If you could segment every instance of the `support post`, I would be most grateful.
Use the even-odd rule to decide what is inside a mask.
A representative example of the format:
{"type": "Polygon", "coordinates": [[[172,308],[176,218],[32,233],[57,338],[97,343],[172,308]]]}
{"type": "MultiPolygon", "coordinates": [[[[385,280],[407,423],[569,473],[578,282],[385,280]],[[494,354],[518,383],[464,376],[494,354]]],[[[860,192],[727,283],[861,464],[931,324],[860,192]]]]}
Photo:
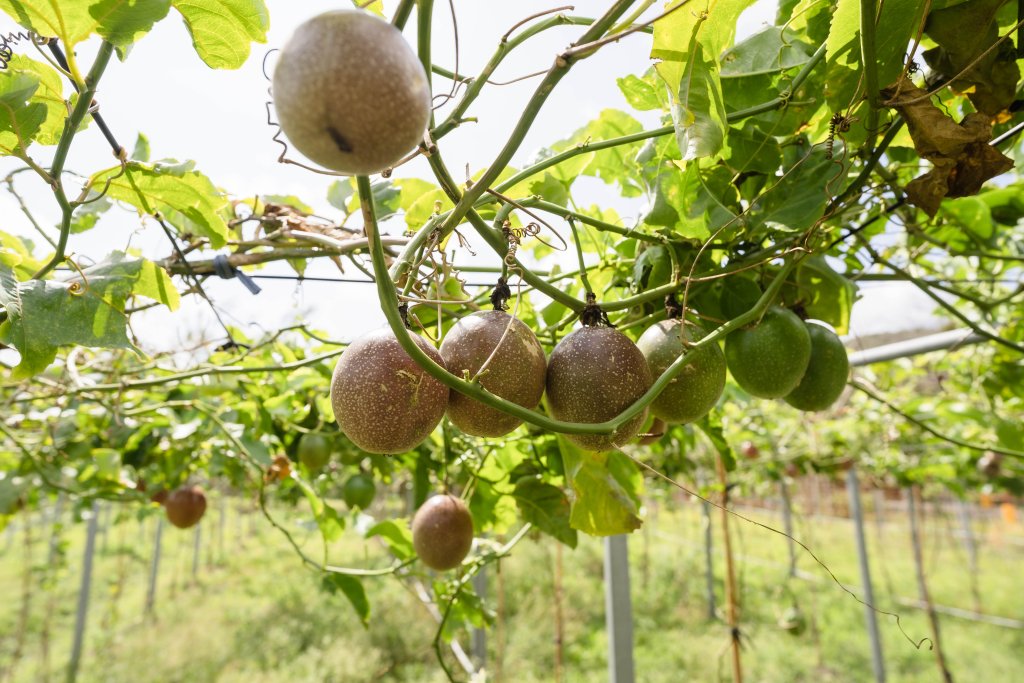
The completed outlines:
{"type": "Polygon", "coordinates": [[[965,547],[968,557],[971,589],[975,612],[981,612],[981,602],[978,581],[978,550],[973,528],[970,511],[963,499],[957,499],[957,510],[965,547]]]}
{"type": "Polygon", "coordinates": [[[609,648],[608,666],[610,683],[634,683],[633,644],[633,631],[630,586],[627,535],[616,535],[605,538],[604,572],[606,607],[606,624],[609,648]]]}
{"type": "Polygon", "coordinates": [[[154,607],[161,554],[161,547],[162,533],[164,521],[162,516],[157,518],[153,555],[150,569],[149,582],[145,606],[145,613],[148,614],[152,613],[154,607]]]}
{"type": "Polygon", "coordinates": [[[74,683],[77,679],[81,657],[87,620],[96,537],[98,527],[99,505],[98,501],[94,501],[91,510],[91,515],[88,521],[86,543],[83,558],[83,562],[72,649],[68,665],[67,676],[68,683],[74,683]]]}
{"type": "Polygon", "coordinates": [[[52,519],[52,529],[49,543],[47,559],[47,572],[53,572],[57,556],[60,538],[60,532],[62,528],[62,522],[63,506],[65,498],[65,494],[62,490],[58,495],[56,502],[52,519]]]}
{"type": "Polygon", "coordinates": [[[791,500],[785,478],[781,478],[779,485],[781,500],[784,528],[785,533],[787,537],[787,545],[789,561],[789,567],[788,576],[795,577],[797,568],[797,557],[793,535],[793,528],[791,504],[791,500]]]}
{"type": "MultiPolygon", "coordinates": [[[[865,536],[859,483],[855,467],[851,467],[847,472],[846,481],[850,504],[850,510],[854,523],[855,535],[864,600],[867,604],[873,606],[875,602],[871,577],[865,536]]],[[[870,641],[874,678],[877,683],[885,683],[886,677],[879,630],[875,610],[865,605],[865,618],[870,641]]]]}
{"type": "Polygon", "coordinates": [[[710,510],[710,504],[706,501],[702,501],[702,524],[704,532],[705,560],[706,590],[706,594],[708,609],[708,619],[713,621],[716,617],[716,606],[714,586],[713,559],[713,549],[712,520],[710,510]]]}
{"type": "MultiPolygon", "coordinates": [[[[471,635],[471,653],[475,664],[478,671],[485,668],[487,648],[486,641],[486,629],[480,628],[473,628],[471,635]]],[[[482,567],[473,578],[472,582],[474,590],[481,600],[485,597],[487,590],[487,584],[486,569],[482,567]]]]}
{"type": "Polygon", "coordinates": [[[921,533],[919,528],[917,511],[919,491],[918,487],[912,487],[908,492],[908,509],[913,553],[920,598],[924,606],[932,630],[933,650],[942,680],[946,683],[953,683],[953,678],[946,663],[941,641],[939,620],[928,590],[924,570],[921,546],[921,533]]]}

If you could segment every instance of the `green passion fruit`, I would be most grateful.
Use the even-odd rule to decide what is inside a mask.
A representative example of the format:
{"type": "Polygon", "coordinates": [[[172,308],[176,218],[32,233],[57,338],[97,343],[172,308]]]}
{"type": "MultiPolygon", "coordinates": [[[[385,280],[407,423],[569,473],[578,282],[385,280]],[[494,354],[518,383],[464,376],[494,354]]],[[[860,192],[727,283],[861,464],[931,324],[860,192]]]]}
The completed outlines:
{"type": "Polygon", "coordinates": [[[787,309],[772,307],[766,311],[761,321],[755,326],[734,331],[726,338],[725,353],[728,368],[739,386],[752,396],[769,399],[784,397],[795,389],[806,371],[811,356],[811,339],[807,328],[797,315],[787,309]]]}
{"type": "MultiPolygon", "coordinates": [[[[487,366],[479,378],[480,385],[489,392],[529,409],[536,408],[544,391],[547,365],[543,349],[532,331],[522,322],[503,311],[494,310],[473,313],[460,319],[446,335],[438,351],[450,372],[462,378],[473,379],[486,362],[487,366]]],[[[520,419],[454,391],[450,395],[447,414],[452,423],[467,434],[482,437],[497,437],[507,434],[521,424],[520,419]]]]}
{"type": "Polygon", "coordinates": [[[279,54],[273,76],[273,100],[281,129],[295,148],[314,162],[332,170],[350,174],[373,174],[393,166],[422,141],[430,116],[430,85],[421,63],[398,29],[370,13],[356,10],[334,10],[315,16],[299,26],[279,54]]]}
{"type": "MultiPolygon", "coordinates": [[[[642,396],[652,385],[651,372],[646,359],[634,343],[624,334],[610,327],[584,326],[563,338],[557,345],[550,356],[546,385],[548,401],[553,416],[559,420],[577,423],[598,423],[612,419],[642,396]]],[[[647,412],[647,410],[627,421],[610,435],[565,435],[567,439],[587,450],[598,451],[609,450],[626,443],[635,436],[645,421],[647,412]]]]}
{"type": "MultiPolygon", "coordinates": [[[[427,438],[439,423],[447,407],[449,395],[448,387],[427,374],[402,348],[390,328],[382,328],[364,335],[350,344],[339,359],[334,371],[331,388],[331,400],[335,417],[342,431],[358,447],[370,453],[383,454],[397,454],[409,451],[427,438]]],[[[420,336],[411,335],[416,345],[434,361],[443,366],[444,361],[435,349],[420,336]]]]}
{"type": "Polygon", "coordinates": [[[811,355],[806,371],[796,388],[784,397],[785,402],[803,411],[820,411],[828,409],[839,398],[846,386],[850,368],[846,349],[837,335],[832,331],[820,325],[812,323],[805,323],[811,342],[811,355]]]}
{"type": "MultiPolygon", "coordinates": [[[[668,385],[651,405],[650,410],[654,415],[667,423],[687,424],[703,417],[716,405],[724,389],[726,378],[726,362],[721,348],[716,343],[686,352],[693,354],[693,358],[668,385]]],[[[637,346],[648,362],[652,375],[657,378],[686,350],[685,343],[697,341],[703,334],[699,328],[678,319],[660,321],[646,330],[637,341],[637,346]]]]}
{"type": "Polygon", "coordinates": [[[471,549],[473,538],[473,522],[472,517],[466,505],[460,498],[447,494],[430,497],[417,511],[412,521],[411,527],[414,549],[421,561],[428,567],[437,571],[447,571],[460,565],[471,549]]]}
{"type": "Polygon", "coordinates": [[[361,472],[350,477],[345,483],[342,489],[342,497],[348,507],[364,509],[368,508],[374,499],[376,491],[374,480],[368,475],[361,472]]]}
{"type": "Polygon", "coordinates": [[[307,433],[300,437],[297,449],[297,455],[300,462],[312,472],[320,472],[330,459],[332,450],[331,443],[327,436],[319,433],[307,433]]]}

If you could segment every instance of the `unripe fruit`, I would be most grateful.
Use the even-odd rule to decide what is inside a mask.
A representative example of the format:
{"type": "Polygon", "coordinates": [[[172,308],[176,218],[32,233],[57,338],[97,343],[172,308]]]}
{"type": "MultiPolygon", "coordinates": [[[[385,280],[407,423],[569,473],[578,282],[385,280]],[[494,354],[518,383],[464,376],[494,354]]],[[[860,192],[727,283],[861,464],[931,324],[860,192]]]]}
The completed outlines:
{"type": "Polygon", "coordinates": [[[411,527],[414,549],[421,561],[427,566],[437,571],[445,571],[459,566],[471,549],[473,537],[473,523],[471,514],[463,501],[455,496],[446,494],[432,497],[421,506],[414,516],[411,527]]]}
{"type": "Polygon", "coordinates": [[[179,488],[170,493],[165,500],[164,505],[167,517],[171,524],[182,529],[191,527],[198,523],[205,513],[207,502],[203,490],[197,486],[179,488]]]}
{"type": "MultiPolygon", "coordinates": [[[[638,399],[649,389],[652,383],[651,373],[646,360],[634,343],[622,333],[610,327],[593,327],[585,326],[569,334],[558,343],[550,357],[546,384],[548,400],[552,414],[558,420],[577,423],[599,423],[614,418],[638,399]]],[[[564,435],[568,439],[587,450],[598,451],[609,450],[626,443],[636,435],[646,418],[646,410],[627,421],[610,435],[564,435]]]]}
{"type": "Polygon", "coordinates": [[[334,10],[316,16],[299,26],[280,52],[273,75],[273,98],[280,126],[292,145],[308,158],[329,169],[350,174],[373,174],[393,166],[421,142],[430,116],[430,89],[427,76],[419,60],[398,29],[370,13],[356,10],[334,10]]]}
{"type": "MultiPolygon", "coordinates": [[[[472,379],[483,365],[490,358],[484,373],[479,378],[480,385],[493,394],[532,410],[538,405],[544,390],[547,364],[543,349],[532,331],[521,321],[502,311],[483,311],[463,317],[449,330],[438,350],[450,372],[462,378],[472,379]]],[[[510,432],[521,424],[520,419],[454,391],[450,395],[447,413],[453,424],[467,434],[482,437],[498,437],[510,432]]]]}
{"type": "Polygon", "coordinates": [[[372,478],[366,474],[358,473],[349,478],[344,485],[342,491],[342,497],[348,507],[353,508],[359,508],[364,510],[369,507],[375,496],[376,489],[375,484],[372,478]]]}
{"type": "MultiPolygon", "coordinates": [[[[403,349],[390,329],[382,327],[359,338],[344,351],[335,368],[331,388],[331,398],[334,415],[341,429],[356,446],[370,453],[397,454],[411,450],[429,436],[443,416],[448,403],[449,388],[423,371],[403,349]]],[[[444,362],[436,350],[420,336],[412,335],[413,342],[433,360],[443,366],[444,362]]]]}
{"type": "Polygon", "coordinates": [[[753,328],[736,330],[727,337],[725,345],[725,355],[729,370],[738,384],[750,395],[761,398],[782,398],[795,389],[807,368],[811,353],[811,339],[806,327],[799,317],[790,311],[775,306],[766,311],[760,323],[753,328]]]}
{"type": "MultiPolygon", "coordinates": [[[[716,343],[689,352],[695,356],[668,385],[651,405],[650,410],[657,417],[668,423],[686,424],[702,418],[715,406],[723,391],[726,379],[726,367],[725,358],[718,344],[716,343]]],[[[661,375],[685,350],[684,342],[694,342],[702,336],[693,326],[685,325],[678,318],[659,322],[646,330],[637,341],[637,346],[646,358],[655,379],[661,375]]]]}
{"type": "Polygon", "coordinates": [[[803,411],[819,411],[828,409],[839,397],[846,386],[849,374],[849,363],[846,350],[836,333],[820,325],[805,323],[811,340],[811,355],[806,371],[795,389],[784,397],[785,402],[803,411]]]}
{"type": "Polygon", "coordinates": [[[332,449],[330,441],[325,435],[318,433],[307,433],[300,437],[297,450],[297,455],[300,462],[312,472],[319,472],[329,461],[332,449]]]}

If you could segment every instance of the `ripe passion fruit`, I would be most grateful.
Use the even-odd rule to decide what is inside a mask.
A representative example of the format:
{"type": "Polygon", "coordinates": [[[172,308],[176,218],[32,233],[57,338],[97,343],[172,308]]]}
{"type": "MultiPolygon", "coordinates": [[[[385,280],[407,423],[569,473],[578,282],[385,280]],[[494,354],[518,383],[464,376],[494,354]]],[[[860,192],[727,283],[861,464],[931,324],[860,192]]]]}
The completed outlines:
{"type": "MultiPolygon", "coordinates": [[[[383,454],[398,454],[411,450],[429,436],[443,416],[448,404],[449,389],[424,371],[402,348],[390,328],[382,328],[364,335],[349,345],[339,359],[334,371],[331,388],[331,400],[335,417],[342,431],[358,447],[370,453],[383,454]]],[[[413,341],[433,360],[443,366],[444,361],[435,349],[421,337],[412,334],[413,341]]]]}
{"type": "Polygon", "coordinates": [[[370,13],[356,10],[333,10],[316,16],[299,26],[280,52],[273,75],[273,99],[281,129],[295,148],[311,160],[332,170],[350,174],[373,174],[393,166],[421,142],[430,116],[430,85],[421,63],[398,29],[370,13]]]}
{"type": "MultiPolygon", "coordinates": [[[[486,361],[487,365],[478,382],[482,387],[495,395],[530,409],[536,408],[544,392],[547,364],[543,349],[531,329],[519,320],[500,310],[473,313],[460,319],[446,335],[438,351],[450,372],[460,377],[470,379],[475,377],[486,361]]],[[[481,437],[498,437],[509,433],[521,424],[520,419],[454,391],[450,395],[447,413],[452,422],[465,433],[481,437]]]]}
{"type": "Polygon", "coordinates": [[[437,571],[446,571],[459,566],[471,549],[473,537],[473,524],[472,517],[466,505],[460,498],[447,494],[431,497],[419,508],[414,516],[411,527],[414,549],[421,561],[427,566],[437,571]]]}
{"type": "MultiPolygon", "coordinates": [[[[628,337],[614,328],[585,325],[561,339],[550,356],[546,386],[549,405],[554,418],[564,421],[579,423],[596,423],[606,421],[616,416],[642,396],[652,385],[651,372],[645,357],[628,337]]],[[[564,435],[571,441],[583,448],[594,451],[609,450],[626,443],[636,435],[645,421],[647,412],[647,410],[627,421],[610,435],[564,435]]]]}
{"type": "Polygon", "coordinates": [[[170,493],[163,504],[169,522],[175,526],[183,529],[191,527],[198,523],[205,513],[207,506],[207,502],[205,494],[201,488],[197,486],[179,488],[170,493]]]}

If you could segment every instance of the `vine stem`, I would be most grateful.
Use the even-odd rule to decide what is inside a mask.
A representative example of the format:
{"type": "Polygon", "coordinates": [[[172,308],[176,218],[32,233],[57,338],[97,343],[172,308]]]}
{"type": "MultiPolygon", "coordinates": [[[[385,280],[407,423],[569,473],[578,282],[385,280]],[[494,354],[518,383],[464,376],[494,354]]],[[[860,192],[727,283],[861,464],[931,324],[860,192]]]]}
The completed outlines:
{"type": "MultiPolygon", "coordinates": [[[[616,417],[601,423],[574,423],[557,420],[491,394],[478,385],[455,376],[424,353],[414,341],[405,326],[398,309],[398,296],[394,284],[387,276],[387,267],[379,237],[369,177],[357,175],[357,184],[366,235],[370,243],[373,268],[380,304],[389,325],[403,349],[425,372],[452,389],[540,428],[565,434],[611,434],[627,421],[643,412],[648,406],[697,354],[691,353],[682,355],[667,368],[646,393],[616,417]]],[[[796,252],[786,261],[756,304],[742,315],[722,325],[692,346],[691,351],[716,343],[730,332],[759,318],[774,300],[789,273],[802,257],[804,252],[796,252]]]]}
{"type": "Polygon", "coordinates": [[[740,648],[740,636],[738,610],[738,598],[731,538],[729,530],[729,498],[726,472],[721,454],[716,451],[716,466],[719,482],[722,488],[722,503],[720,507],[726,567],[726,592],[728,624],[730,629],[730,641],[731,645],[733,677],[734,683],[742,683],[743,678],[740,648]]]}
{"type": "Polygon", "coordinates": [[[862,68],[864,69],[865,82],[869,106],[868,119],[866,125],[869,137],[867,143],[869,149],[873,146],[874,138],[878,123],[878,112],[880,92],[878,81],[875,44],[875,33],[877,14],[877,0],[860,0],[860,41],[862,68]]]}
{"type": "MultiPolygon", "coordinates": [[[[33,279],[41,279],[63,261],[70,232],[72,214],[77,206],[69,201],[64,190],[61,177],[72,142],[82,122],[89,111],[100,79],[113,53],[113,45],[105,40],[101,45],[93,65],[85,79],[84,87],[72,112],[65,121],[63,132],[57,146],[49,173],[55,197],[62,210],[59,237],[54,255],[42,268],[33,275],[33,279]]],[[[69,65],[73,56],[69,52],[69,65]]]]}

